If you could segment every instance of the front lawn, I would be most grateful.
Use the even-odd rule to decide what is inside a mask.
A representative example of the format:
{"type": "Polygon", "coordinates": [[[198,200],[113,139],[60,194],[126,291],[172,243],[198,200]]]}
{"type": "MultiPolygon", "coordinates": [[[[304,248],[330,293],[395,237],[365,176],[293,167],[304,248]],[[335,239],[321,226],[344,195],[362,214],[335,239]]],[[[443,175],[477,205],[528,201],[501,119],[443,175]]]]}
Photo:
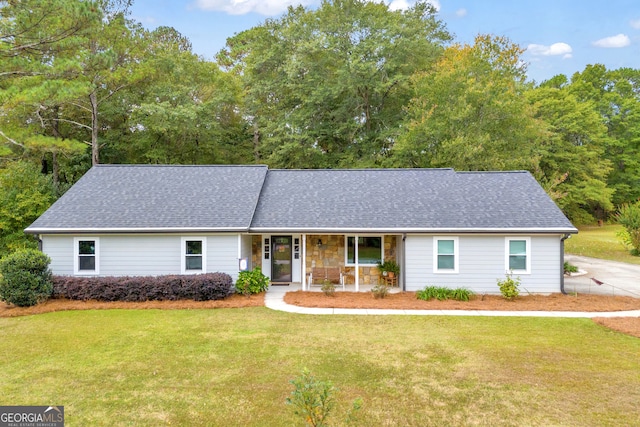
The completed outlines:
{"type": "Polygon", "coordinates": [[[64,405],[67,426],[94,425],[288,426],[301,424],[284,402],[293,388],[289,383],[305,366],[320,379],[330,380],[340,389],[338,414],[358,396],[365,400],[356,425],[370,426],[523,425],[633,425],[640,417],[640,339],[612,332],[586,319],[435,317],[413,316],[312,316],[283,313],[262,308],[191,310],[113,310],[61,312],[14,318],[0,318],[1,337],[0,405],[64,405]]]}
{"type": "Polygon", "coordinates": [[[572,236],[565,241],[565,252],[572,254],[635,264],[640,264],[640,257],[631,255],[628,249],[623,246],[616,234],[623,227],[619,225],[606,225],[601,227],[593,226],[584,226],[579,228],[579,233],[572,236]]]}

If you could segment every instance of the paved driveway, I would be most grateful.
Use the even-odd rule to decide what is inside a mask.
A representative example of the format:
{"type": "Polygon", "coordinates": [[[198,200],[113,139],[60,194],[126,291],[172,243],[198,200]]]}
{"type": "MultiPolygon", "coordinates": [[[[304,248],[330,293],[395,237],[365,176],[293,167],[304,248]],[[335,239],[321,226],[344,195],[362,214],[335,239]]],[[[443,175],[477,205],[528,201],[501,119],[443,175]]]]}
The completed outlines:
{"type": "Polygon", "coordinates": [[[565,291],[569,293],[572,292],[611,295],[622,295],[640,297],[640,265],[637,265],[573,255],[565,254],[565,260],[571,264],[576,266],[585,273],[578,276],[569,277],[565,277],[565,291]],[[605,283],[602,285],[597,285],[592,279],[593,278],[605,283]]]}

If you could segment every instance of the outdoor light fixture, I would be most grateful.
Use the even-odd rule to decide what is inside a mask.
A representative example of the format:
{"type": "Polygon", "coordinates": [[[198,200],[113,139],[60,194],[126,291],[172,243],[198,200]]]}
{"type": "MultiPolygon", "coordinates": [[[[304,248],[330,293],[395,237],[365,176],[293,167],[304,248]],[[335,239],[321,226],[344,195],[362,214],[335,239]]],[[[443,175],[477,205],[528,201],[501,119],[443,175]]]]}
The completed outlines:
{"type": "Polygon", "coordinates": [[[317,244],[318,247],[321,247],[322,246],[322,242],[321,239],[318,239],[317,244]]]}

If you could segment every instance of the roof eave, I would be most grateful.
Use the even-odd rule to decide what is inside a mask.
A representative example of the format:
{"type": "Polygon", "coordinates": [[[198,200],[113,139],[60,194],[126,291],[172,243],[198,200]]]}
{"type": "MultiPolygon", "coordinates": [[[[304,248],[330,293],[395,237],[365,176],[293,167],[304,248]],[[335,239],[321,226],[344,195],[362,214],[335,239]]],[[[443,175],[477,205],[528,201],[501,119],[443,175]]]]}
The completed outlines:
{"type": "Polygon", "coordinates": [[[579,231],[574,227],[534,227],[524,228],[520,227],[472,228],[426,228],[422,227],[410,228],[405,227],[391,228],[359,228],[347,227],[343,228],[301,227],[282,227],[278,228],[268,227],[252,227],[248,232],[255,233],[284,233],[282,232],[295,233],[336,234],[354,233],[369,234],[375,233],[380,234],[400,234],[404,233],[427,234],[433,234],[437,233],[448,234],[575,234],[579,231]]]}
{"type": "Polygon", "coordinates": [[[125,227],[109,228],[30,228],[23,230],[28,234],[132,234],[147,234],[151,233],[158,234],[211,233],[216,233],[220,232],[229,233],[245,233],[249,231],[248,227],[150,227],[146,228],[140,227],[133,227],[129,228],[125,227]]]}

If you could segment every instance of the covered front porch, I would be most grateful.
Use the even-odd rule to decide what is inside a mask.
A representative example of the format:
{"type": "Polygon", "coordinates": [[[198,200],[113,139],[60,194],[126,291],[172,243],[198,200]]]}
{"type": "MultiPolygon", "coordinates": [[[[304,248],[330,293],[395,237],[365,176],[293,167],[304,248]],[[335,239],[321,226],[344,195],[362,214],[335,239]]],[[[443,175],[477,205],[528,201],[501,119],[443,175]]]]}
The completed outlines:
{"type": "MultiPolygon", "coordinates": [[[[257,266],[271,279],[272,285],[297,285],[300,290],[318,291],[327,279],[336,285],[336,290],[349,290],[357,292],[371,290],[374,286],[384,282],[390,285],[392,289],[403,290],[402,263],[402,236],[393,234],[281,234],[247,235],[250,242],[250,258],[248,267],[253,268],[257,266]],[[400,273],[390,280],[378,267],[380,261],[393,261],[400,266],[400,273]]],[[[247,249],[248,241],[242,246],[247,249]]]]}

